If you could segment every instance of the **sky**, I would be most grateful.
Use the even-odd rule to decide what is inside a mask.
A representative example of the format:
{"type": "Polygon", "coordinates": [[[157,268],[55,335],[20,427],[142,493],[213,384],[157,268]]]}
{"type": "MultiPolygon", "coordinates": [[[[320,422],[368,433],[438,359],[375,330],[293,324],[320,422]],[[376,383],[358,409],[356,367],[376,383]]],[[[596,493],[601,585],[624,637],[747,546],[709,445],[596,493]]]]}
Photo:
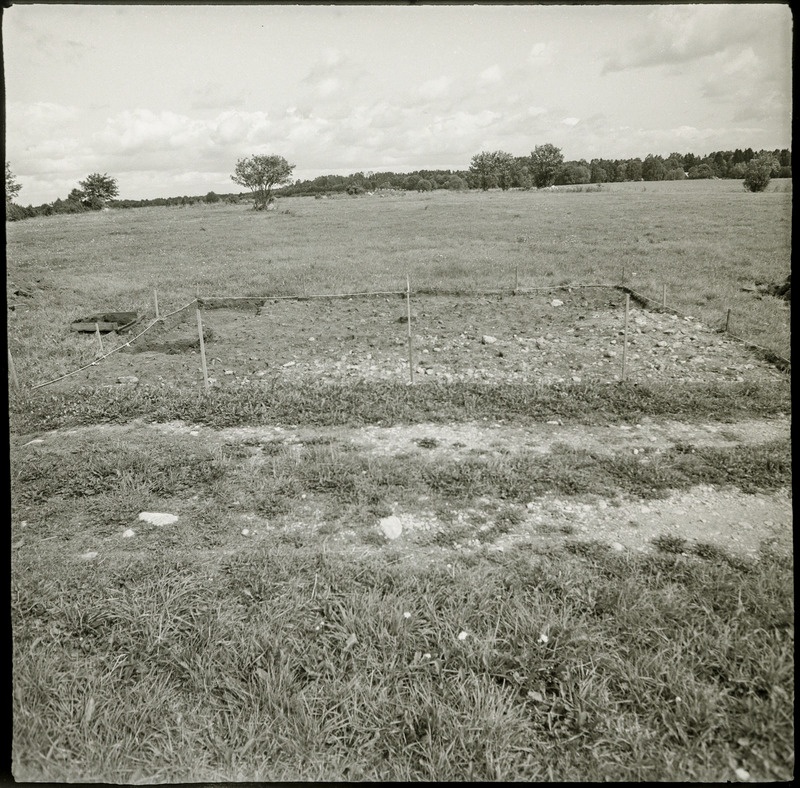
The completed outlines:
{"type": "Polygon", "coordinates": [[[548,142],[562,149],[565,159],[627,158],[690,152],[702,156],[716,150],[789,148],[791,144],[792,18],[789,4],[607,5],[42,5],[22,2],[3,11],[3,49],[6,89],[6,159],[22,188],[17,202],[34,205],[65,197],[91,172],[116,177],[122,200],[241,191],[230,179],[238,159],[257,154],[278,154],[296,166],[292,177],[303,180],[326,174],[433,169],[465,170],[480,150],[503,150],[519,157],[548,142]]]}

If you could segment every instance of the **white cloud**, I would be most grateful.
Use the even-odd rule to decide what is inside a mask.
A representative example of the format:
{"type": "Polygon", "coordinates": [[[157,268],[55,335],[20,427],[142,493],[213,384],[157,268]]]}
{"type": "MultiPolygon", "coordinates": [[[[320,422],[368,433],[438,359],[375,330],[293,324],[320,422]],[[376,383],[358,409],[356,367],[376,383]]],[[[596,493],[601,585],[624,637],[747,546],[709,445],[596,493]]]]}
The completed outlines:
{"type": "Polygon", "coordinates": [[[422,98],[430,100],[436,99],[442,96],[446,93],[452,82],[452,78],[448,76],[444,75],[437,78],[426,81],[419,87],[418,92],[422,98]]]}
{"type": "Polygon", "coordinates": [[[501,81],[503,74],[503,72],[499,65],[495,64],[483,70],[479,75],[477,85],[482,88],[495,85],[501,81]]]}

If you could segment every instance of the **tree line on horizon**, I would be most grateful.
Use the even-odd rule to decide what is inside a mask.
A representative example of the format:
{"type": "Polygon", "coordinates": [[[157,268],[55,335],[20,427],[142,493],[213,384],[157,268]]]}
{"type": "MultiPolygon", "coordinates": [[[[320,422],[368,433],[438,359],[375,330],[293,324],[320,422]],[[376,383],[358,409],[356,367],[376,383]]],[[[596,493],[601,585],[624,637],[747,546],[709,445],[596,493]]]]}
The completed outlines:
{"type": "MultiPolygon", "coordinates": [[[[751,148],[714,152],[702,157],[689,153],[672,153],[668,156],[648,154],[645,158],[564,160],[561,150],[551,143],[536,146],[529,156],[515,156],[504,151],[483,151],[474,155],[467,170],[421,169],[406,173],[361,171],[346,175],[323,175],[312,179],[291,181],[274,193],[275,197],[345,194],[355,195],[382,190],[417,191],[449,190],[530,189],[564,185],[597,184],[628,181],[652,181],[713,178],[742,179],[751,191],[763,190],[771,178],[792,178],[790,149],[755,151],[751,148]]],[[[273,200],[272,186],[286,182],[294,167],[279,156],[255,156],[238,160],[232,180],[240,185],[249,185],[253,164],[260,160],[281,171],[265,195],[261,192],[216,194],[213,190],[202,196],[183,196],[137,200],[119,199],[117,181],[106,174],[93,173],[64,199],[25,208],[13,202],[21,189],[6,161],[6,218],[12,220],[63,213],[80,213],[105,207],[126,208],[157,206],[185,206],[197,203],[235,203],[252,198],[261,209],[273,200]]]]}

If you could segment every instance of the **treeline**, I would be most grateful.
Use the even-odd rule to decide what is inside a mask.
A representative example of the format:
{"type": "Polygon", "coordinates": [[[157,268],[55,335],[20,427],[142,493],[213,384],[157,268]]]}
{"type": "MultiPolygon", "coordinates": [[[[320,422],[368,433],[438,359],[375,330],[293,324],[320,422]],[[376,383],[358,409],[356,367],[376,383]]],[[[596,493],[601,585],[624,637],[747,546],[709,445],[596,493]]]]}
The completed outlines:
{"type": "Polygon", "coordinates": [[[311,180],[298,180],[293,184],[282,188],[278,194],[282,196],[308,196],[320,194],[357,194],[380,190],[430,191],[436,189],[464,190],[469,188],[468,171],[434,170],[422,169],[410,173],[380,172],[358,172],[347,176],[333,175],[323,175],[311,180]]]}
{"type": "Polygon", "coordinates": [[[791,154],[788,149],[757,152],[750,148],[714,152],[702,157],[689,153],[673,153],[666,157],[651,154],[644,158],[575,160],[564,161],[554,146],[545,145],[537,149],[542,155],[514,156],[501,151],[476,154],[468,170],[417,170],[409,173],[381,172],[358,172],[348,175],[325,175],[309,180],[299,180],[277,192],[275,196],[307,196],[327,194],[358,194],[380,190],[429,191],[439,189],[459,190],[497,188],[531,188],[547,185],[591,184],[642,180],[646,181],[715,178],[743,179],[749,162],[761,154],[770,154],[776,162],[772,177],[791,178],[791,154]],[[541,178],[542,168],[548,174],[541,178]]]}
{"type": "MultiPolygon", "coordinates": [[[[184,207],[202,203],[212,204],[222,202],[233,204],[250,199],[249,195],[239,194],[227,194],[219,195],[210,191],[206,196],[188,196],[134,200],[127,199],[123,200],[113,199],[107,200],[102,207],[113,208],[134,208],[158,206],[171,206],[184,207]]],[[[26,207],[7,202],[6,209],[7,220],[13,221],[40,216],[44,216],[90,212],[97,209],[85,204],[82,200],[71,195],[63,200],[59,198],[55,201],[37,206],[30,205],[26,207]]]]}
{"type": "MultiPolygon", "coordinates": [[[[755,151],[751,148],[712,152],[704,157],[690,153],[672,153],[666,157],[650,154],[644,158],[564,160],[560,150],[551,144],[538,145],[529,156],[516,156],[503,151],[484,152],[474,155],[467,170],[423,169],[408,173],[382,172],[357,172],[346,176],[325,175],[309,180],[298,180],[275,192],[275,197],[345,194],[355,195],[382,190],[418,191],[511,188],[529,189],[555,185],[594,184],[630,181],[649,181],[714,178],[746,179],[750,162],[755,159],[767,160],[770,171],[763,177],[792,178],[791,153],[788,149],[755,151]]],[[[32,217],[97,210],[101,207],[132,208],[159,206],[183,207],[197,204],[234,203],[252,201],[252,195],[245,193],[218,194],[212,191],[203,196],[184,196],[136,200],[116,200],[116,180],[94,173],[66,198],[36,206],[23,207],[11,202],[20,190],[6,162],[6,216],[11,221],[32,217]]]]}

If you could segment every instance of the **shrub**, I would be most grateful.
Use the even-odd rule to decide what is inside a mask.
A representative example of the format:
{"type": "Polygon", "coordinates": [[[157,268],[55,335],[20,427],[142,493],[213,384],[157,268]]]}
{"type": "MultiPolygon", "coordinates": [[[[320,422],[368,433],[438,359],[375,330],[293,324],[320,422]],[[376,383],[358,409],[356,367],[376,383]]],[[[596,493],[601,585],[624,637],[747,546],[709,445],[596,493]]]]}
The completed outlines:
{"type": "Polygon", "coordinates": [[[743,183],[744,187],[751,192],[760,192],[765,190],[770,182],[773,169],[777,166],[774,157],[770,154],[761,154],[750,161],[747,165],[743,183]]]}

